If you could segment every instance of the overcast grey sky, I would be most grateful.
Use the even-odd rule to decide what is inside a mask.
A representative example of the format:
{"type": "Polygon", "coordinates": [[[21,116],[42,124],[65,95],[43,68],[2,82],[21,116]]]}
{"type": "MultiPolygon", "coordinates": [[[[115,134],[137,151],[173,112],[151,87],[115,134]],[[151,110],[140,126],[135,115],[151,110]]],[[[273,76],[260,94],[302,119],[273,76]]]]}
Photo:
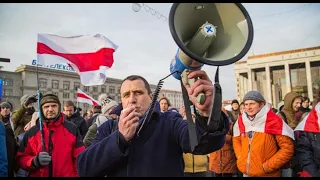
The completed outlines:
{"type": "MultiPolygon", "coordinates": [[[[37,33],[49,33],[64,36],[71,36],[85,34],[89,35],[102,34],[110,39],[120,47],[114,54],[115,62],[109,72],[109,77],[118,78],[124,78],[129,75],[136,74],[144,76],[150,83],[155,84],[161,79],[169,74],[169,64],[176,52],[177,47],[170,33],[168,23],[159,19],[143,9],[139,12],[133,12],[132,3],[122,4],[52,4],[48,3],[44,4],[29,3],[25,4],[8,4],[0,3],[0,57],[11,58],[11,63],[0,63],[4,70],[13,71],[21,64],[31,64],[32,59],[36,58],[36,51],[37,33]]],[[[253,45],[247,55],[275,52],[316,46],[320,46],[320,4],[288,3],[270,3],[266,4],[260,3],[243,3],[252,18],[255,31],[253,45]]],[[[221,67],[220,76],[220,81],[223,91],[223,99],[231,99],[236,98],[236,89],[233,65],[221,67]]],[[[148,3],[146,4],[167,17],[172,4],[148,3]]],[[[180,83],[171,76],[165,82],[163,88],[175,90],[180,90],[180,83]]],[[[211,79],[213,80],[216,67],[204,65],[203,69],[207,71],[211,79]]]]}

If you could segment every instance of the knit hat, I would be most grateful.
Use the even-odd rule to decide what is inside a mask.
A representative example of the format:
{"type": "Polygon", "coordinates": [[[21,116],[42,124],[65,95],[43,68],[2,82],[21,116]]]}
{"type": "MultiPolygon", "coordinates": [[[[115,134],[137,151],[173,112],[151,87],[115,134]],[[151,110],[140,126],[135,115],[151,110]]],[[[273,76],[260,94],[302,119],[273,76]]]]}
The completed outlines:
{"type": "Polygon", "coordinates": [[[25,95],[20,98],[21,106],[23,106],[26,101],[32,96],[27,94],[25,95]]]}
{"type": "Polygon", "coordinates": [[[258,102],[262,102],[266,103],[265,99],[264,98],[260,92],[256,91],[251,91],[247,92],[244,96],[243,101],[244,102],[247,100],[253,100],[258,102]]]}
{"type": "Polygon", "coordinates": [[[7,102],[2,102],[0,105],[1,109],[2,107],[6,107],[10,109],[12,108],[10,104],[7,102]]]}
{"type": "Polygon", "coordinates": [[[110,115],[113,114],[120,116],[122,109],[123,109],[122,104],[123,103],[118,103],[120,104],[116,107],[109,113],[110,115]]]}
{"type": "Polygon", "coordinates": [[[234,99],[233,101],[232,99],[231,105],[235,103],[239,105],[239,104],[238,100],[234,99]]]}
{"type": "Polygon", "coordinates": [[[59,112],[61,109],[61,104],[59,99],[56,95],[52,94],[47,94],[43,96],[40,101],[40,107],[42,108],[43,105],[47,103],[57,103],[59,107],[59,112]]]}
{"type": "Polygon", "coordinates": [[[113,107],[118,106],[118,103],[116,101],[109,99],[108,100],[102,107],[102,114],[104,114],[113,107]]]}

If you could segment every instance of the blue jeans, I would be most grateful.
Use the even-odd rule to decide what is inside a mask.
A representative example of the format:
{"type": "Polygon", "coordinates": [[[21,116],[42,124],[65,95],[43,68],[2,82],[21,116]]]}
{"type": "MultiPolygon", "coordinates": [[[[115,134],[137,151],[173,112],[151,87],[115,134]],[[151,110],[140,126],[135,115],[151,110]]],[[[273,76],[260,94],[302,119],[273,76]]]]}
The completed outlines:
{"type": "Polygon", "coordinates": [[[17,172],[15,177],[28,177],[28,174],[30,174],[26,171],[20,168],[18,172],[17,172]]]}
{"type": "Polygon", "coordinates": [[[286,169],[282,169],[281,172],[281,177],[292,177],[292,169],[290,168],[286,169]]]}

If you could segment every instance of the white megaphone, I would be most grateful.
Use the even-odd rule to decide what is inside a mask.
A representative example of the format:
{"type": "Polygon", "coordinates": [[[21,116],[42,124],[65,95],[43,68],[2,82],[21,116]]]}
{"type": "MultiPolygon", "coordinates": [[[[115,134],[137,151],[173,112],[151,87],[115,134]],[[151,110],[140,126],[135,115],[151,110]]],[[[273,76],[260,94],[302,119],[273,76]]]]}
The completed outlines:
{"type": "MultiPolygon", "coordinates": [[[[174,40],[179,48],[174,58],[170,64],[170,71],[176,79],[181,80],[191,85],[197,80],[186,78],[189,71],[201,69],[204,64],[212,66],[222,66],[234,63],[242,58],[249,50],[252,44],[253,38],[253,27],[251,19],[245,8],[239,3],[174,3],[171,8],[169,18],[169,27],[174,40]]],[[[203,104],[205,101],[205,95],[201,92],[197,97],[198,103],[203,104]]]]}

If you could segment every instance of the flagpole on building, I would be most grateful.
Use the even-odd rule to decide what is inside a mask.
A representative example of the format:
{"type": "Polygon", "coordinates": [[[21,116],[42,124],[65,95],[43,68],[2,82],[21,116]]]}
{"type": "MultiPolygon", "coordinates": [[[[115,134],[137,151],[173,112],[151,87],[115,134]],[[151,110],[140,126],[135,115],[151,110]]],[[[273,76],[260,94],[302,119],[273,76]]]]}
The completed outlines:
{"type": "Polygon", "coordinates": [[[39,68],[38,69],[39,63],[39,59],[37,58],[36,75],[37,75],[36,79],[37,77],[37,101],[38,107],[39,123],[40,134],[41,144],[42,152],[45,152],[45,148],[43,134],[42,122],[42,118],[40,102],[41,97],[40,90],[39,81],[39,77],[38,73],[39,74],[38,70],[39,68]]]}

